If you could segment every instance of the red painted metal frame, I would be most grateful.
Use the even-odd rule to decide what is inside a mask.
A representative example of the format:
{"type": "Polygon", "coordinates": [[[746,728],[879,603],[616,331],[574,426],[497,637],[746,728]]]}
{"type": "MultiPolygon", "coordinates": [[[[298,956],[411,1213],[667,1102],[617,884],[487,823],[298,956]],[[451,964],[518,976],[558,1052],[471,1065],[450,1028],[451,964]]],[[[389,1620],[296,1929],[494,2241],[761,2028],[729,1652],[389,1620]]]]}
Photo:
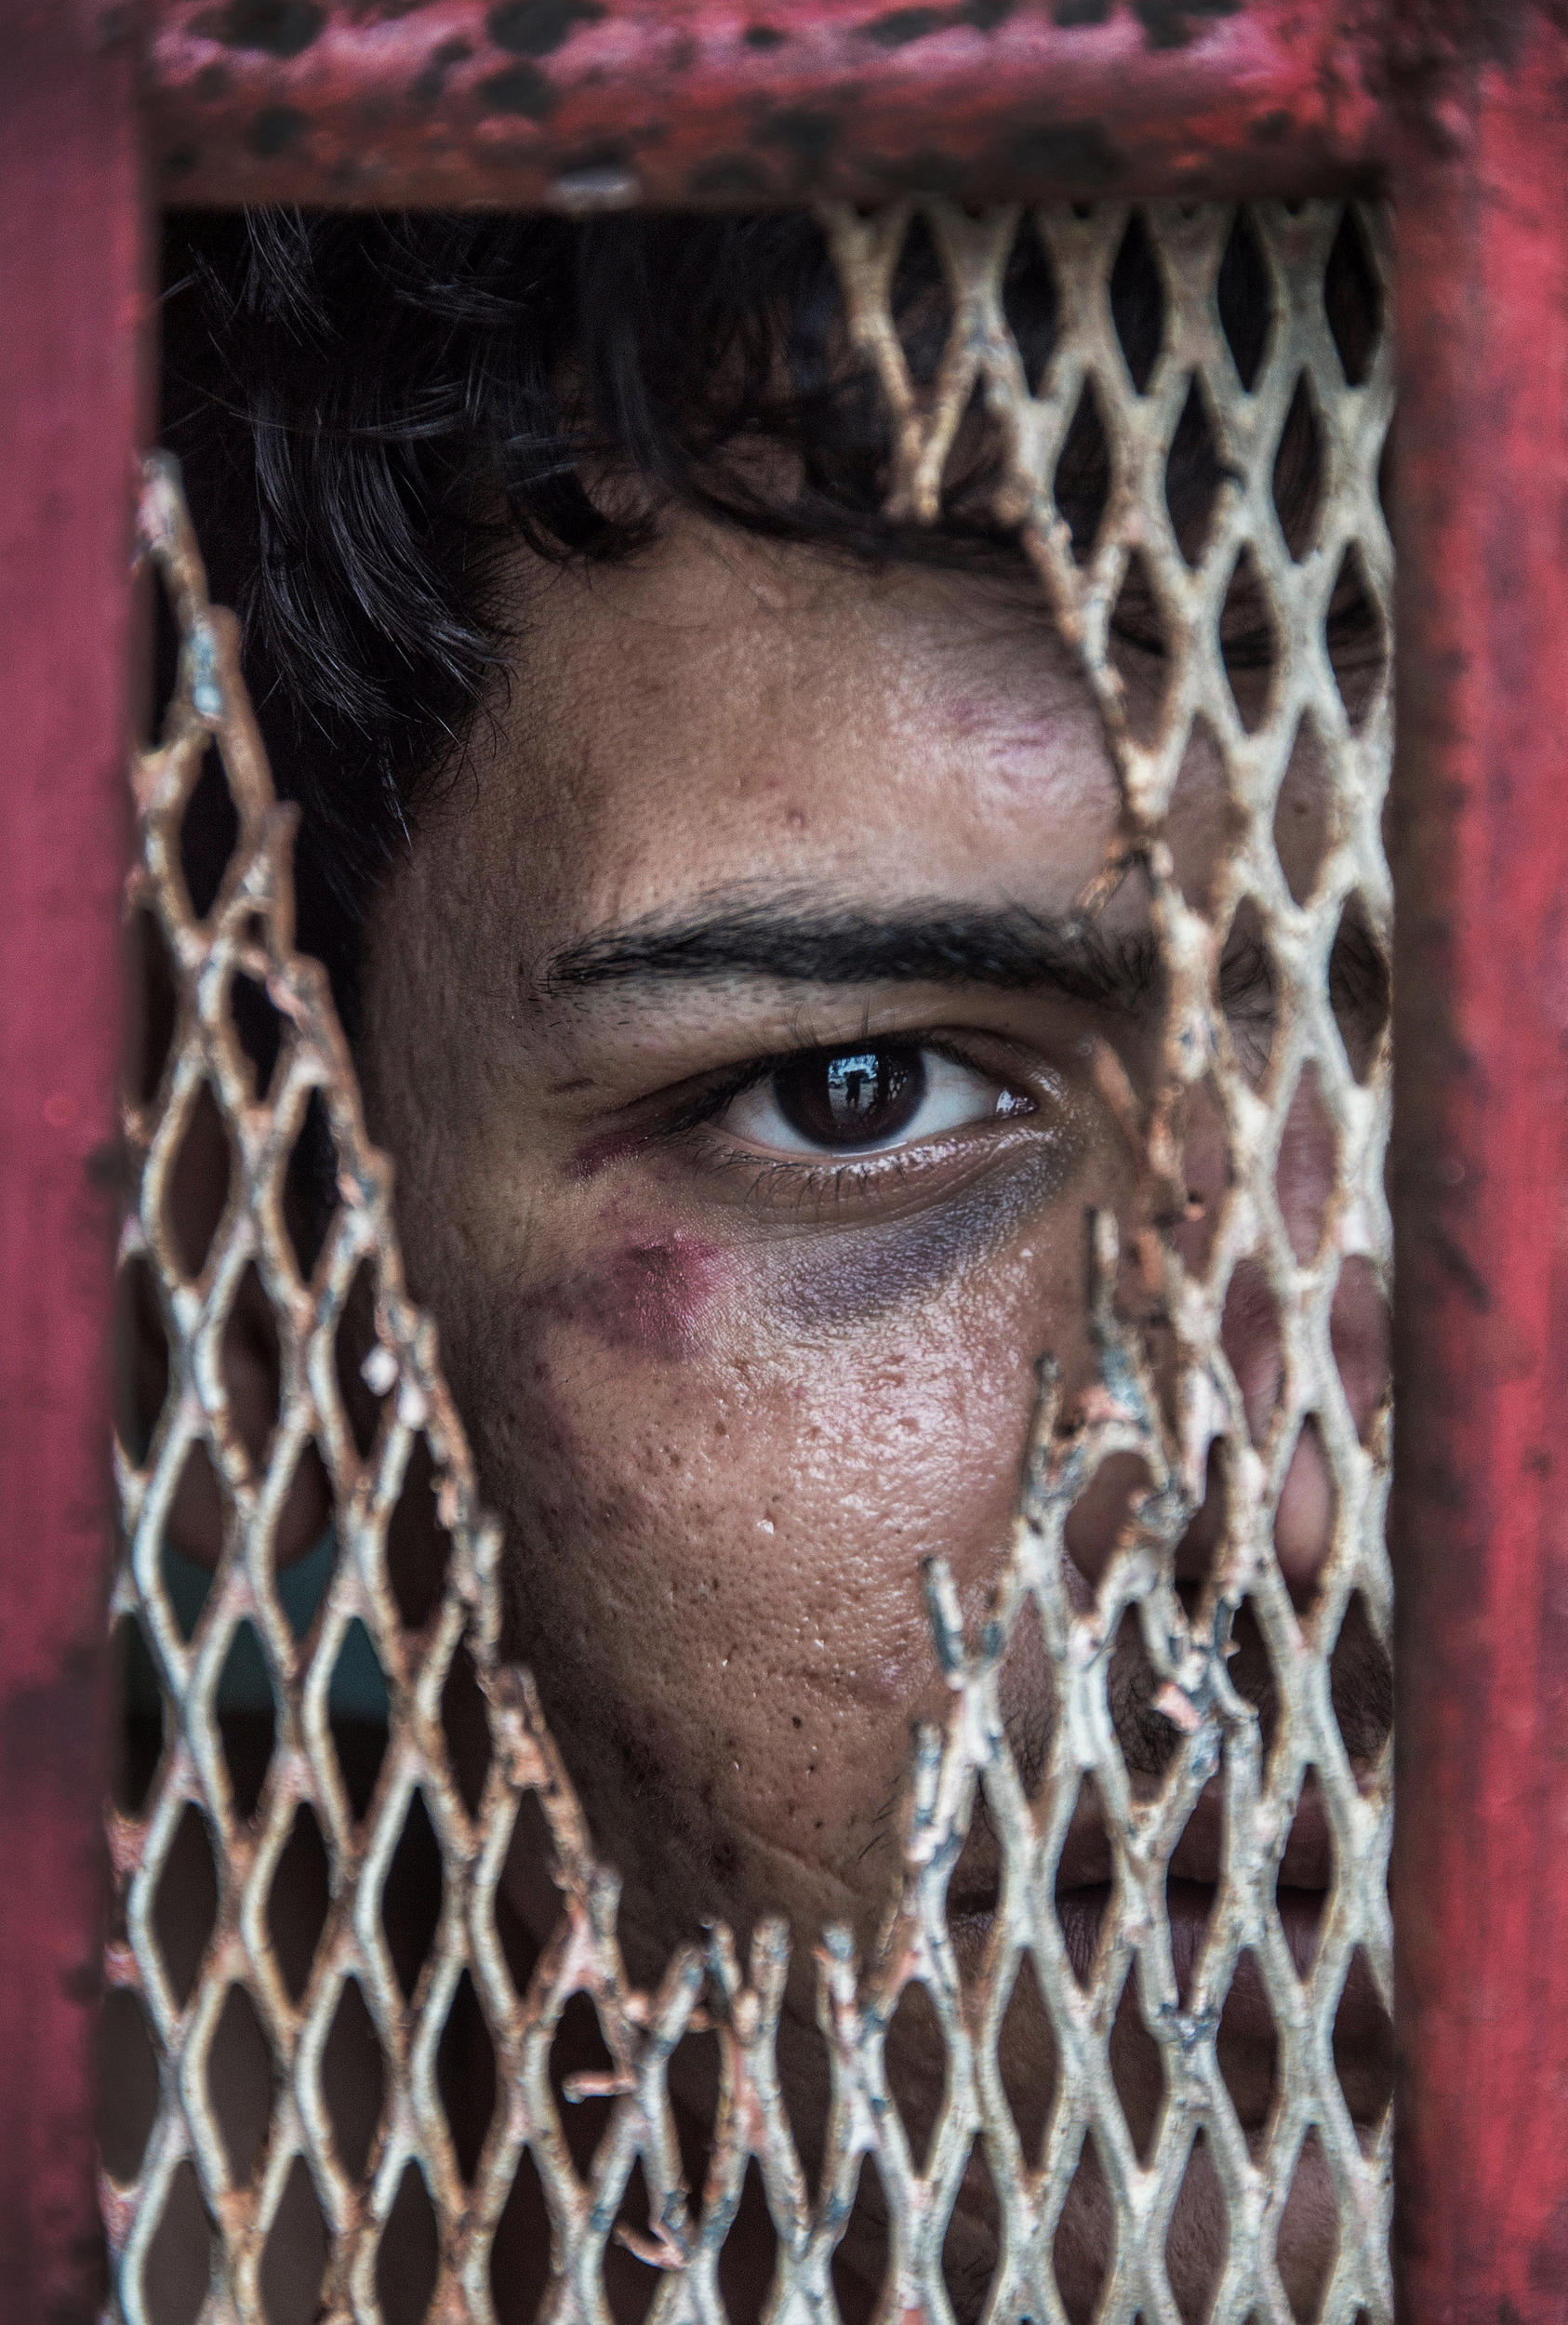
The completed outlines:
{"type": "Polygon", "coordinates": [[[1534,2325],[1568,2317],[1568,101],[1562,22],[1521,8],[1499,19],[1491,52],[1433,94],[1448,136],[1414,144],[1399,175],[1401,658],[1394,847],[1397,913],[1393,1187],[1396,1225],[1396,1833],[1393,1871],[1399,2051],[1397,2242],[1406,2318],[1467,2325],[1534,2325]]]}
{"type": "Polygon", "coordinates": [[[321,7],[308,0],[158,0],[149,60],[153,152],[169,201],[598,206],[789,201],[813,190],[874,201],[902,184],[942,185],[980,200],[994,194],[1309,192],[1354,180],[1374,164],[1385,125],[1384,69],[1369,0],[424,0],[419,5],[321,7]]]}
{"type": "Polygon", "coordinates": [[[101,1810],[105,1762],[101,1671],[112,1504],[107,1413],[122,972],[118,931],[126,829],[125,792],[133,449],[142,430],[143,231],[132,45],[84,0],[6,8],[0,86],[0,2317],[68,2325],[96,2316],[103,2287],[97,2222],[93,2027],[104,1880],[101,1810]]]}
{"type": "Polygon", "coordinates": [[[140,60],[128,52],[130,12],[90,0],[6,0],[0,103],[0,377],[7,470],[0,520],[0,682],[7,690],[0,817],[0,2314],[69,2320],[96,2300],[88,2010],[99,1927],[109,1227],[127,648],[128,463],[141,431],[142,228],[136,172],[142,140],[165,200],[555,204],[785,201],[824,188],[870,198],[914,179],[966,194],[1309,191],[1390,173],[1400,241],[1401,737],[1394,836],[1399,902],[1396,1137],[1400,1805],[1394,1855],[1402,2082],[1397,2245],[1403,2316],[1415,2325],[1546,2325],[1568,2310],[1568,32],[1560,0],[148,0],[140,60]]]}

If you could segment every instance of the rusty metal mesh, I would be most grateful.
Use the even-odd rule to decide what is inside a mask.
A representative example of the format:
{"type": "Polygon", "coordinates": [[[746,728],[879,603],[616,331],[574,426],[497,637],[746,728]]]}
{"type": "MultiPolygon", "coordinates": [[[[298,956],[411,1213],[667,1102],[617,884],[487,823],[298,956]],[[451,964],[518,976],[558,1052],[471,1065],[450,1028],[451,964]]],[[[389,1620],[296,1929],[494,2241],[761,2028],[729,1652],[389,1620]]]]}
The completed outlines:
{"type": "MultiPolygon", "coordinates": [[[[528,1678],[498,1661],[499,1538],[484,1514],[430,1323],[405,1293],[385,1164],[366,1141],[352,1069],[322,970],[293,949],[289,811],[276,804],[239,673],[233,621],[211,608],[173,469],[150,463],[140,524],[179,630],[179,684],[161,736],[133,764],[140,842],[128,905],[155,922],[174,972],[176,1023],[156,1089],[126,1112],[137,1188],[121,1261],[151,1282],[169,1349],[168,1386],[147,1443],[117,1445],[125,1534],[112,1618],[140,1629],[162,1704],[162,1746],[143,1795],[110,1817],[119,1914],[107,1978],[139,1999],[157,2071],[150,2132],[103,2185],[119,2313],[145,2317],[148,2256],[179,2192],[211,2246],[190,2316],[263,2317],[270,2239],[312,2214],[322,2316],[376,2318],[381,2233],[413,2164],[437,2234],[432,2315],[491,2317],[491,2240],[525,2155],[541,2186],[552,2255],[545,2314],[605,2319],[605,2250],[618,2233],[647,2265],[657,2325],[724,2317],[717,2264],[754,2156],[777,2239],[769,2318],[836,2316],[831,2264],[870,2154],[885,2195],[889,2254],[879,2315],[951,2318],[941,2253],[954,2198],[978,2146],[1001,2224],[987,2316],[1061,2318],[1053,2238],[1089,2139],[1115,2217],[1099,2317],[1175,2320],[1166,2234],[1200,2132],[1223,2194],[1227,2241],[1212,2317],[1289,2320],[1274,2241],[1306,2141],[1319,2143],[1339,2216],[1324,2318],[1387,2318],[1389,2125],[1359,2137],[1334,2063],[1335,2018],[1357,1948],[1389,2000],[1389,1762],[1353,1771],[1333,1707],[1329,1658],[1354,1593],[1387,1643],[1386,1417],[1358,1432],[1331,1348],[1330,1310],[1347,1260],[1388,1277],[1386,1040],[1352,1065],[1331,1004],[1329,957],[1348,908],[1385,935],[1391,900],[1378,830],[1391,742],[1386,677],[1352,718],[1324,646],[1330,597],[1350,554],[1386,626],[1391,562],[1376,483],[1393,388],[1382,341],[1346,375],[1322,291],[1339,206],[1140,212],[1164,289],[1163,342],[1137,386],[1117,337],[1108,286],[1131,215],[1116,206],[974,218],[936,201],[827,216],[853,341],[876,371],[895,428],[894,505],[929,519],[969,414],[1003,446],[997,505],[1022,534],[1100,706],[1123,794],[1122,836],[1098,894],[1132,870],[1146,880],[1167,977],[1157,1085],[1140,1096],[1105,1078],[1143,1162],[1131,1230],[1096,1224],[1090,1276],[1101,1387],[1068,1411],[1047,1377],[1012,1548],[990,1621],[967,1636],[949,1577],[934,1570],[929,1596],[950,1710],[915,1748],[899,1889],[870,1960],[831,1930],[818,1945],[820,2014],[833,2072],[826,2158],[811,2192],[781,2097],[774,2048],[790,1935],[764,1924],[743,1962],[722,1929],[675,1956],[656,1992],[631,1991],[617,1948],[617,1880],[594,1852],[528,1678]],[[1217,740],[1234,815],[1229,852],[1201,912],[1177,887],[1163,822],[1198,714],[1217,740]],[[1278,2034],[1278,2100],[1262,2136],[1242,2131],[1216,2050],[1221,2011],[1243,1950],[1256,1962],[1278,2034]],[[1273,1550],[1273,1511],[1298,1437],[1317,1429],[1335,1489],[1332,1548],[1309,1609],[1297,1612],[1273,1550]],[[1096,1785],[1114,1864],[1110,1903],[1086,1985],[1074,1973],[1053,1898],[1057,1858],[1084,1777],[1096,1785]],[[520,1992],[497,1929],[496,1891],[518,1816],[531,1797],[552,1849],[560,1922],[520,1992]],[[1189,1987],[1176,1974],[1164,1888],[1173,1848],[1208,1785],[1223,1789],[1225,1844],[1217,1902],[1189,1987]],[[323,1601],[299,1635],[279,1596],[273,1535],[298,1465],[319,1457],[331,1485],[336,1547],[323,1601]],[[1131,1450],[1149,1473],[1089,1611],[1076,1611],[1064,1579],[1066,1514],[1103,1461],[1131,1450]],[[1131,1609],[1178,1747],[1153,1798],[1130,1783],[1107,1697],[1110,1654],[1131,1609]],[[1281,1858],[1310,1771],[1331,1824],[1335,1866],[1310,1971],[1298,1976],[1274,1900],[1281,1858]],[[890,2092],[884,2038],[907,1985],[926,1987],[948,2054],[944,2101],[922,2165],[890,2092]],[[438,2053],[465,1971],[484,2013],[498,2097],[466,2178],[444,2099],[438,2053]],[[1335,1179],[1315,1251],[1295,1249],[1275,1180],[1286,1116],[1308,1073],[1335,1140],[1335,1179]],[[267,1443],[246,1443],[229,1405],[224,1335],[250,1269],[273,1319],[283,1388],[267,1443]],[[387,1682],[387,1735],[368,1800],[357,1814],[331,1718],[333,1674],[358,1623],[387,1682]],[[979,1978],[960,1979],[944,1898],[982,1787],[1004,1863],[999,1905],[979,1978]],[[1046,1769],[1028,1786],[1005,1735],[998,1677],[1020,1620],[1041,1625],[1058,1700],[1046,1769]],[[1021,1975],[1036,1978],[1058,2061],[1043,2136],[1026,2150],[998,2052],[999,2028],[1021,1975]],[[951,314],[945,352],[924,385],[912,374],[889,304],[897,259],[917,214],[934,242],[951,314]],[[1134,557],[1164,617],[1169,676],[1156,728],[1140,730],[1116,669],[1110,616],[1134,557]],[[551,2046],[569,1999],[590,1997],[610,2057],[608,2129],[580,2172],[564,2130],[588,2082],[551,2084],[551,2046]],[[1221,1338],[1239,1266],[1259,1272],[1277,1311],[1283,1365],[1273,1411],[1251,1426],[1221,1338]],[[220,1562],[189,1636],[166,1576],[164,1526],[193,1461],[224,1512],[220,1562]],[[382,1893],[419,1799],[440,1854],[440,1911],[412,1983],[395,1958],[382,1893]],[[1227,1183],[1201,1261],[1177,1256],[1185,1112],[1200,1083],[1215,1094],[1229,1147],[1227,1183]],[[694,2025],[717,2032],[722,2096],[700,2188],[687,2188],[665,2075],[671,2051],[694,2025]],[[383,2101],[355,2156],[325,2095],[323,2062],[352,1981],[373,2033],[383,2101]],[[443,1593],[413,1628],[389,1570],[388,1526],[404,1488],[432,1493],[451,1551],[443,1593]],[[1266,1061],[1242,1056],[1218,994],[1220,949],[1244,910],[1272,963],[1275,1021],[1266,1061]],[[245,2156],[215,2109],[209,2061],[220,2018],[242,2007],[270,2061],[269,2096],[245,2156]],[[1315,729],[1327,801],[1323,845],[1309,883],[1289,885],[1275,844],[1276,808],[1304,720],[1315,729]],[[216,1707],[240,1626],[258,1644],[272,1707],[265,1776],[239,1785],[216,1707]],[[201,1108],[215,1110],[230,1156],[228,1195],[205,1254],[181,1246],[175,1191],[180,1149],[201,1108]],[[1027,379],[1003,311],[1003,264],[1021,235],[1055,272],[1059,327],[1043,378],[1027,379]],[[1244,719],[1221,654],[1221,611],[1245,554],[1276,642],[1265,700],[1244,719]],[[327,1868],[319,1929],[288,1975],[270,1898],[302,1814],[314,1821],[327,1868]],[[219,765],[236,822],[228,871],[205,916],[192,905],[179,842],[199,778],[219,765]],[[1243,387],[1215,292],[1228,235],[1244,230],[1269,291],[1268,344],[1243,387]],[[1075,542],[1052,492],[1063,442],[1091,403],[1108,449],[1108,496],[1094,540],[1075,542]],[[1108,2048],[1127,1989],[1160,2055],[1165,2098],[1151,2137],[1134,2143],[1108,2048]],[[1193,395],[1216,456],[1203,538],[1179,542],[1164,485],[1171,443],[1193,395]],[[1296,397],[1309,399],[1321,479],[1309,538],[1287,542],[1273,494],[1277,445],[1296,397]],[[312,1104],[325,1109],[335,1189],[320,1253],[300,1257],[288,1177],[312,1104]],[[1174,1548],[1201,1501],[1216,1446],[1226,1477],[1224,1536],[1196,1605],[1173,1582],[1174,1548]],[[373,1430],[356,1423],[338,1350],[346,1304],[363,1269],[374,1292],[373,1430]],[[1279,1696],[1272,1737],[1227,1672],[1231,1624],[1245,1601],[1264,1635],[1279,1696]],[[1116,1295],[1129,1261],[1167,1316],[1177,1359],[1160,1379],[1116,1295]],[[174,1933],[159,1893],[176,1853],[195,1852],[213,1886],[202,1928],[174,1933]],[[489,1727],[482,1785],[455,1764],[451,1691],[472,1667],[489,1727]],[[266,995],[282,1038],[259,1067],[240,990],[266,995]],[[615,2225],[640,2165],[648,2227],[615,2225]]],[[[1383,271],[1380,219],[1356,226],[1375,280],[1383,271]]]]}

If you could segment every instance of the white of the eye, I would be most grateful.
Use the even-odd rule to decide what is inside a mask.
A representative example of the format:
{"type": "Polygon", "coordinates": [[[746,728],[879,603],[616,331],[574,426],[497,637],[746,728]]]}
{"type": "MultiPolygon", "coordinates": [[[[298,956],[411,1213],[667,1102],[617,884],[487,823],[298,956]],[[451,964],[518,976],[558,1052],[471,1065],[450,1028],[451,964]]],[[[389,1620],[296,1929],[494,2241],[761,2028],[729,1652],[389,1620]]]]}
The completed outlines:
{"type": "Polygon", "coordinates": [[[926,1083],[919,1108],[909,1123],[889,1136],[851,1147],[817,1143],[804,1136],[784,1116],[775,1097],[771,1079],[740,1094],[718,1118],[719,1126],[737,1137],[779,1155],[844,1156],[897,1150],[960,1127],[1020,1110],[1017,1096],[993,1079],[931,1050],[921,1051],[926,1083]]]}

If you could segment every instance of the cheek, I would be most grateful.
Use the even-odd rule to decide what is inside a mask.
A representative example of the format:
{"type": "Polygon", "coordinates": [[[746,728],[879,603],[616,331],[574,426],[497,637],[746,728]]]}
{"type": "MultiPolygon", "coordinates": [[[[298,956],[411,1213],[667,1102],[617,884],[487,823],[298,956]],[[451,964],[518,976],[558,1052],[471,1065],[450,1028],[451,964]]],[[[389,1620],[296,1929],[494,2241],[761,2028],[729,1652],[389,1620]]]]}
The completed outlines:
{"type": "Polygon", "coordinates": [[[618,1356],[665,1361],[684,1359],[696,1353],[711,1329],[713,1315],[726,1290],[725,1260],[715,1246],[687,1236],[650,1234],[627,1238],[606,1257],[568,1269],[518,1293],[512,1314],[525,1335],[541,1327],[565,1326],[581,1331],[618,1356]]]}

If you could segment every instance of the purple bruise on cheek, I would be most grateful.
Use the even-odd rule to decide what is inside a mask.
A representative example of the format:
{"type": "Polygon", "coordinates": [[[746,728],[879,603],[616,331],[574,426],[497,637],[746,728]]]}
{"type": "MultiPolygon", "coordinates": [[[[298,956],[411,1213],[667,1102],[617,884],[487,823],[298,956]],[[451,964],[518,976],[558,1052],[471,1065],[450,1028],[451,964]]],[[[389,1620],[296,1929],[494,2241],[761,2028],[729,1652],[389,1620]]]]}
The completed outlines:
{"type": "Polygon", "coordinates": [[[699,1322],[718,1286],[720,1255],[716,1248],[679,1235],[665,1240],[630,1242],[602,1263],[589,1264],[528,1290],[523,1303],[541,1318],[579,1326],[614,1349],[663,1359],[680,1359],[695,1353],[699,1344],[699,1322]]]}
{"type": "Polygon", "coordinates": [[[997,1254],[1065,1189],[1083,1152],[1078,1140],[1070,1136],[1050,1149],[1004,1161],[949,1200],[884,1227],[827,1231],[812,1239],[787,1260],[777,1305],[785,1322],[795,1329],[818,1330],[859,1323],[900,1305],[937,1294],[966,1270],[997,1254]]]}

